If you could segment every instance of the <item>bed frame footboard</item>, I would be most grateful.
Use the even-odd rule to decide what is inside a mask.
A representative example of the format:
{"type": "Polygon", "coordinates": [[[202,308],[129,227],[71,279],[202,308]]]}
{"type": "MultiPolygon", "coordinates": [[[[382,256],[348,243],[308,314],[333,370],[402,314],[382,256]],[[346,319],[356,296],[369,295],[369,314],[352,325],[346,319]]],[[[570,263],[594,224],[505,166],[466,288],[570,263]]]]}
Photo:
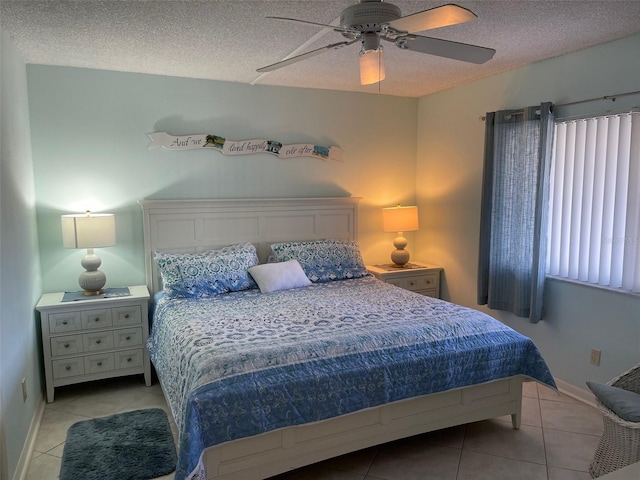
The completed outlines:
{"type": "Polygon", "coordinates": [[[514,429],[519,429],[521,421],[522,386],[524,377],[518,376],[492,382],[400,401],[310,424],[288,427],[256,436],[232,441],[209,448],[204,452],[202,462],[204,466],[207,480],[259,480],[323,460],[394,440],[458,425],[511,414],[514,429]]]}

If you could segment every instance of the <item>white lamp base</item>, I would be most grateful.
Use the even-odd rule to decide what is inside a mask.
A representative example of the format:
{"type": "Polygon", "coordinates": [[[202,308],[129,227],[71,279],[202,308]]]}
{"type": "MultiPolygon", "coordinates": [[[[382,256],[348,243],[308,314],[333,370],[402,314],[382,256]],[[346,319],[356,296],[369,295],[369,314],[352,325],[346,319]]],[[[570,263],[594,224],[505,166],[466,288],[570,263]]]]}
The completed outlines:
{"type": "Polygon", "coordinates": [[[83,294],[87,296],[99,295],[103,292],[103,288],[106,283],[106,275],[97,268],[101,265],[101,259],[93,253],[93,249],[87,249],[87,255],[85,255],[81,261],[81,265],[87,270],[79,275],[79,285],[83,290],[83,294]]]}
{"type": "Polygon", "coordinates": [[[402,232],[399,232],[393,243],[396,248],[391,254],[391,259],[394,265],[398,267],[402,267],[409,262],[410,256],[410,252],[404,249],[408,243],[402,232]]]}

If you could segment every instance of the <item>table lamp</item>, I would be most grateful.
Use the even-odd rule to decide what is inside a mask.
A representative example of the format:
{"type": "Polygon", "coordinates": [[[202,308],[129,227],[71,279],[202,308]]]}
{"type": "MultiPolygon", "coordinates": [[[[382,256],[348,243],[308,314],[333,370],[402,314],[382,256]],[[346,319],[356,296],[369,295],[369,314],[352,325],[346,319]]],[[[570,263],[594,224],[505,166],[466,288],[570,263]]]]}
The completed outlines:
{"type": "Polygon", "coordinates": [[[393,243],[396,249],[392,252],[391,257],[394,266],[401,268],[405,266],[409,261],[410,257],[409,251],[405,249],[408,243],[406,239],[403,235],[403,232],[418,230],[418,210],[416,206],[398,206],[394,207],[382,208],[383,218],[383,230],[386,232],[397,232],[397,236],[393,243]]]}
{"type": "Polygon", "coordinates": [[[113,214],[94,214],[88,211],[84,214],[77,214],[61,215],[62,226],[63,244],[65,248],[87,248],[87,253],[80,262],[86,270],[79,275],[79,285],[83,290],[83,294],[89,296],[101,294],[106,281],[106,275],[98,269],[102,261],[94,252],[94,248],[106,247],[115,245],[115,218],[113,214]]]}

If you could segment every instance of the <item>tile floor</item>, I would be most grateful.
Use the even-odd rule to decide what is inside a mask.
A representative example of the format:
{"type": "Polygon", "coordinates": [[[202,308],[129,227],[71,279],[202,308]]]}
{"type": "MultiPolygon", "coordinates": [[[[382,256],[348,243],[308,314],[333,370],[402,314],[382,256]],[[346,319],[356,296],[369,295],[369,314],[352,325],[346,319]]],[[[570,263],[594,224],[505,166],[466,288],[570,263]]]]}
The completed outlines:
{"type": "MultiPolygon", "coordinates": [[[[602,432],[601,414],[597,410],[530,381],[525,384],[524,393],[522,426],[520,430],[512,429],[510,416],[430,433],[353,453],[278,476],[274,480],[496,480],[588,480],[588,467],[602,432]]],[[[147,388],[138,376],[64,387],[56,390],[56,401],[46,406],[26,480],[50,480],[58,477],[67,429],[76,421],[142,408],[161,407],[170,414],[158,383],[147,388]]],[[[161,478],[165,480],[174,479],[172,474],[161,478]]],[[[175,424],[171,422],[172,429],[176,438],[175,424]]]]}

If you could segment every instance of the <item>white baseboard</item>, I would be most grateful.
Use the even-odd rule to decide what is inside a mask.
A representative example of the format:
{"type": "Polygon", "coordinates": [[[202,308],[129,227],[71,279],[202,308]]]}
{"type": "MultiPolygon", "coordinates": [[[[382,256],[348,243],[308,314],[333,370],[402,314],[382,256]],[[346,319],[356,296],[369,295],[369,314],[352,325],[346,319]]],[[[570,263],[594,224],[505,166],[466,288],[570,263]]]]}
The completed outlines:
{"type": "Polygon", "coordinates": [[[597,408],[594,395],[588,390],[582,389],[575,386],[564,381],[558,379],[554,379],[558,388],[561,393],[566,395],[574,399],[590,406],[594,408],[597,408]]]}
{"type": "Polygon", "coordinates": [[[24,445],[14,475],[13,480],[25,480],[27,476],[29,466],[41,423],[45,408],[46,403],[43,397],[38,404],[30,425],[24,445]]]}

